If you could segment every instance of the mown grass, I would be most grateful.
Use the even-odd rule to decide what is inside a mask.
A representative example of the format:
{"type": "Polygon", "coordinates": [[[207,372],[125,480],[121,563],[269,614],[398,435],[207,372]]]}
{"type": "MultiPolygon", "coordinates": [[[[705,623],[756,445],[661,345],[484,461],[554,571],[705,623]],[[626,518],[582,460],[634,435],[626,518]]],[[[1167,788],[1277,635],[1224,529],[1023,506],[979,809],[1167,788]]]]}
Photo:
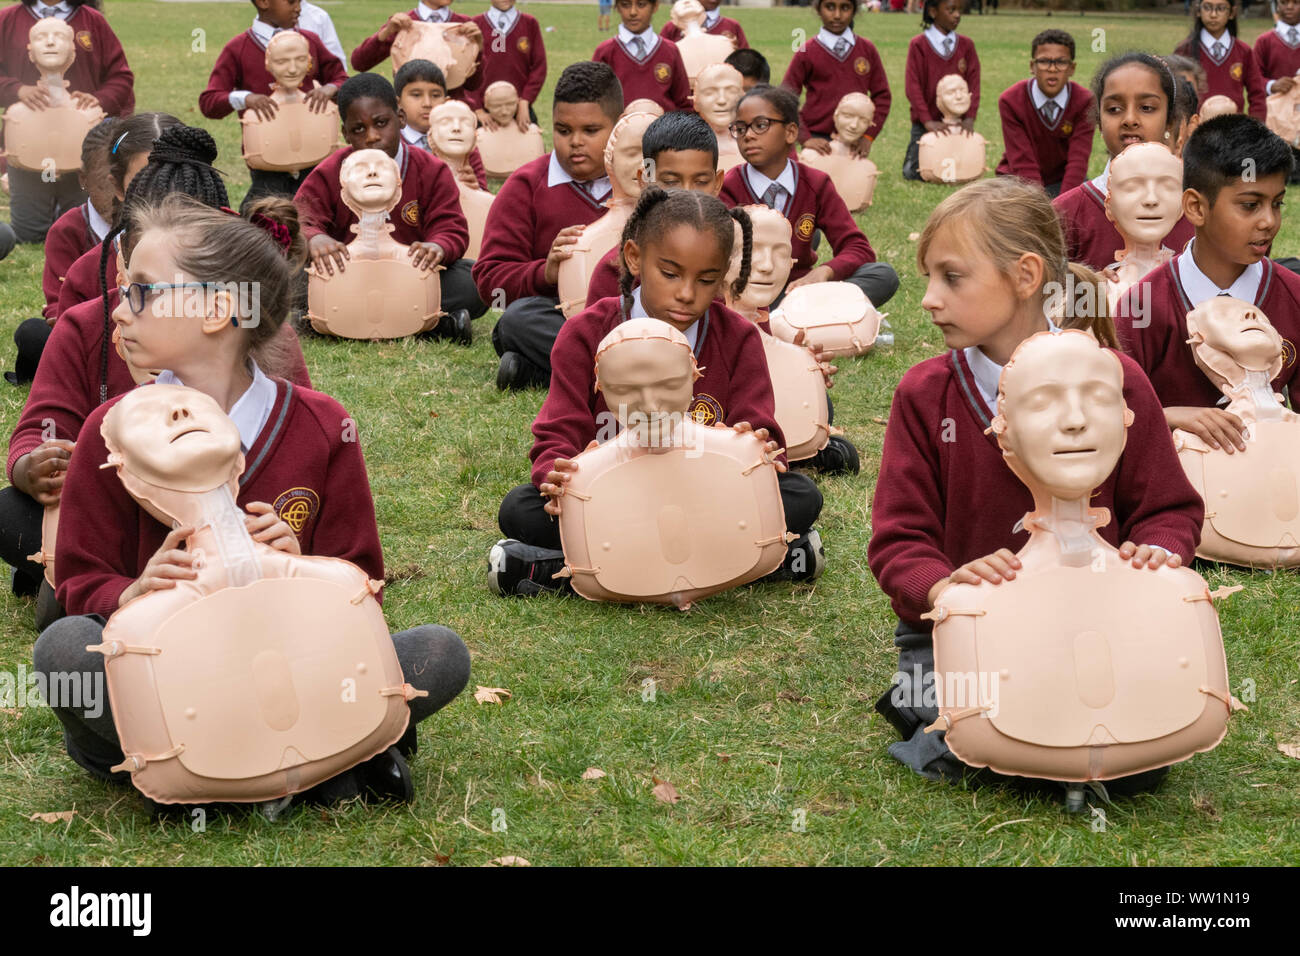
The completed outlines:
{"type": "MultiPolygon", "coordinates": [[[[822,480],[828,571],[815,586],[756,586],[706,601],[688,613],[597,605],[577,599],[499,600],[489,593],[484,574],[501,496],[527,475],[528,428],[542,395],[497,393],[487,316],[471,350],[424,342],[366,345],[307,338],[303,344],[316,385],[344,402],[360,425],[389,569],[402,577],[388,588],[385,609],[392,629],[435,621],[456,628],[472,650],[475,684],[510,688],[514,696],[501,706],[477,705],[469,692],[422,726],[415,804],[388,809],[358,805],[299,813],[274,824],[243,812],[217,813],[198,834],[187,816],[151,822],[133,793],[94,782],[65,757],[54,717],[42,708],[0,714],[0,862],[11,864],[478,864],[510,853],[540,864],[1274,864],[1300,861],[1296,762],[1277,752],[1276,743],[1300,737],[1296,576],[1211,570],[1210,583],[1247,585],[1220,610],[1235,691],[1252,679],[1257,699],[1218,748],[1176,768],[1159,792],[1108,808],[1105,833],[1062,813],[1057,796],[1011,788],[968,790],[925,782],[889,759],[884,749],[895,735],[870,706],[894,673],[893,615],[866,567],[871,497],[891,391],[907,367],[942,348],[919,305],[922,290],[910,240],[947,188],[903,182],[898,175],[909,127],[902,84],[906,43],[918,26],[911,16],[861,16],[859,28],[879,44],[895,92],[894,113],[872,155],[883,171],[873,209],[860,218],[882,259],[894,263],[904,281],[889,309],[897,344],[861,360],[843,362],[835,391],[837,418],[863,453],[862,476],[822,480]],[[650,794],[654,777],[672,782],[683,799],[670,807],[650,794]],[[30,823],[30,813],[77,808],[71,824],[30,823]],[[584,782],[581,772],[594,765],[609,776],[584,782]],[[642,699],[645,679],[655,680],[654,701],[642,699]],[[795,810],[804,810],[805,831],[794,830],[795,810]],[[492,830],[498,807],[508,829],[492,830]]],[[[234,121],[208,122],[197,113],[197,98],[223,41],[249,25],[250,6],[109,0],[108,12],[137,74],[137,109],[167,109],[214,132],[236,205],[246,186],[234,121]],[[206,52],[191,52],[196,28],[206,31],[206,52]]],[[[1080,43],[1078,79],[1086,83],[1106,50],[1171,49],[1187,28],[1181,16],[1042,16],[1005,13],[963,21],[982,55],[984,100],[976,128],[990,140],[990,166],[1001,155],[996,93],[1026,74],[1029,38],[1048,25],[1072,29],[1080,43]]],[[[564,64],[586,56],[599,40],[593,6],[529,5],[544,24],[552,69],[539,118],[549,127],[549,91],[564,64]]],[[[0,265],[0,335],[39,307],[41,251],[23,247],[0,265]]],[[[807,8],[740,12],[751,42],[767,52],[778,80],[800,29],[814,33],[817,21],[807,8]]],[[[31,661],[32,606],[0,596],[0,670],[31,661]]],[[[327,3],[348,49],[377,27],[395,4],[327,3]]],[[[0,390],[0,419],[8,429],[20,410],[26,390],[0,390]]],[[[1289,214],[1275,254],[1296,254],[1298,232],[1289,214]]],[[[1266,24],[1249,19],[1242,36],[1251,40],[1266,24]]]]}

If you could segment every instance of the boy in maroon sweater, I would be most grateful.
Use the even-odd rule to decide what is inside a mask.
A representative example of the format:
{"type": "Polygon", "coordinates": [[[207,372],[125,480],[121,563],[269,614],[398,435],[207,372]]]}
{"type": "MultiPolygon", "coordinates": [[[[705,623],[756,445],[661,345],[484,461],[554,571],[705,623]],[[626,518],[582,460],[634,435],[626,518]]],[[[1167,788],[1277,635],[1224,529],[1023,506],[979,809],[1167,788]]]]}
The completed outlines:
{"type": "Polygon", "coordinates": [[[473,21],[481,30],[484,40],[479,82],[476,89],[467,93],[465,99],[475,110],[481,123],[492,130],[496,123],[484,109],[483,93],[493,82],[504,81],[511,83],[519,97],[516,120],[522,130],[537,120],[533,105],[539,97],[547,75],[547,60],[540,24],[534,16],[516,10],[515,0],[492,0],[491,9],[474,17],[473,21]]]}
{"type": "Polygon", "coordinates": [[[464,24],[457,32],[463,32],[466,38],[480,47],[479,59],[474,73],[470,75],[462,86],[450,92],[453,99],[467,100],[472,91],[479,89],[482,81],[482,52],[483,36],[478,27],[469,17],[451,10],[452,0],[421,0],[417,7],[406,13],[394,13],[379,31],[365,40],[353,50],[350,59],[353,69],[360,72],[369,71],[389,57],[394,39],[401,30],[410,28],[413,22],[464,24]]]}
{"type": "MultiPolygon", "coordinates": [[[[446,81],[442,70],[429,60],[415,59],[405,62],[395,75],[393,83],[398,100],[398,113],[401,124],[401,136],[408,147],[432,153],[428,138],[431,111],[447,100],[446,81]]],[[[465,163],[454,174],[470,188],[488,189],[486,173],[478,148],[474,147],[470,152],[465,163]]]]}
{"type": "Polygon", "coordinates": [[[470,321],[487,311],[475,290],[471,272],[473,261],[462,258],[468,243],[468,225],[460,208],[458,187],[448,166],[432,154],[407,147],[401,138],[395,90],[387,80],[370,72],[351,77],[340,90],[338,98],[343,130],[349,146],[337,151],[314,168],[300,188],[294,200],[302,216],[314,268],[330,275],[346,268],[347,244],[354,236],[350,229],[359,219],[342,201],[339,178],[344,159],[357,149],[380,148],[397,161],[403,189],[392,216],[394,240],[410,247],[412,262],[417,266],[443,264],[446,270],[441,272],[442,306],[447,314],[430,333],[430,337],[449,338],[468,346],[472,340],[470,321]]]}
{"type": "MultiPolygon", "coordinates": [[[[42,17],[41,9],[50,9],[73,30],[75,58],[63,77],[74,101],[79,105],[97,105],[110,117],[127,116],[134,110],[133,76],[121,45],[104,16],[84,0],[69,0],[49,5],[32,0],[23,0],[0,11],[0,108],[20,102],[39,112],[48,102],[48,93],[39,85],[40,73],[28,54],[29,31],[42,17]]],[[[55,219],[87,199],[76,173],[65,173],[52,182],[45,182],[41,172],[8,166],[11,222],[16,241],[26,243],[42,242],[55,219]]]]}
{"type": "Polygon", "coordinates": [[[1082,184],[1086,178],[1095,127],[1092,93],[1071,80],[1075,70],[1075,40],[1068,32],[1052,29],[1036,35],[1031,46],[1031,78],[1017,82],[1001,94],[998,102],[1005,151],[996,171],[998,175],[1013,175],[1042,185],[1049,196],[1053,198],[1082,184]]]}
{"type": "Polygon", "coordinates": [[[494,347],[501,358],[496,382],[499,389],[545,386],[550,379],[550,350],[565,320],[558,307],[557,285],[559,264],[573,253],[571,247],[583,227],[601,217],[611,188],[604,166],[604,148],[624,104],[619,82],[607,64],[580,61],[564,69],[553,94],[553,153],[528,163],[510,176],[498,193],[487,218],[480,255],[472,272],[481,298],[503,311],[492,333],[494,347]]]}
{"type": "MultiPolygon", "coordinates": [[[[720,0],[701,0],[705,13],[705,32],[715,35],[725,36],[730,39],[738,50],[748,48],[747,38],[741,25],[735,20],[721,15],[719,11],[720,0]]],[[[684,35],[671,18],[660,31],[660,37],[675,43],[684,35]]]]}
{"type": "Polygon", "coordinates": [[[625,103],[644,98],[656,102],[666,111],[691,109],[691,88],[681,57],[674,44],[654,33],[651,20],[658,7],[658,0],[617,0],[616,9],[622,21],[615,37],[604,41],[598,45],[591,59],[609,65],[620,82],[625,103]]]}
{"type": "MultiPolygon", "coordinates": [[[[1274,29],[1263,34],[1256,41],[1253,48],[1253,55],[1268,95],[1289,92],[1297,81],[1296,76],[1300,71],[1300,0],[1277,0],[1274,6],[1277,17],[1274,29]]],[[[1300,172],[1294,172],[1289,182],[1295,183],[1300,172]]]]}
{"type": "Polygon", "coordinates": [[[1196,229],[1194,241],[1179,256],[1145,276],[1117,305],[1116,326],[1124,347],[1147,374],[1161,402],[1168,427],[1185,429],[1229,453],[1245,450],[1240,419],[1218,407],[1223,397],[1196,363],[1188,338],[1186,313],[1208,299],[1223,294],[1258,305],[1284,340],[1284,367],[1272,384],[1274,391],[1287,394],[1292,408],[1300,407],[1300,367],[1295,346],[1300,345],[1300,278],[1267,257],[1280,225],[1280,212],[1293,162],[1290,146],[1252,117],[1232,113],[1201,124],[1184,147],[1184,214],[1196,229]],[[1244,155],[1254,159],[1254,176],[1244,179],[1241,160],[1244,155]]]}
{"type": "Polygon", "coordinates": [[[912,123],[911,138],[903,166],[904,179],[921,180],[918,166],[919,140],[927,131],[942,132],[946,127],[936,97],[938,82],[946,75],[959,74],[966,82],[970,92],[970,107],[960,123],[967,132],[973,130],[980,99],[980,65],[973,41],[956,33],[961,17],[961,0],[923,0],[923,32],[910,41],[906,58],[905,87],[912,123]]]}

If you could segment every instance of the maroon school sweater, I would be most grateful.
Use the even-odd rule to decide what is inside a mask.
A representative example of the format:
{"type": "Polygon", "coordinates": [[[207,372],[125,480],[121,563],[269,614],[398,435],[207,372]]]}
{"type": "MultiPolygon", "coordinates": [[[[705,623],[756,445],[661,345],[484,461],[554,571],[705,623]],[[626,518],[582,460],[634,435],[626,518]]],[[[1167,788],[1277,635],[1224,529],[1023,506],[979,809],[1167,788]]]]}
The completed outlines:
{"type": "MultiPolygon", "coordinates": [[[[843,281],[862,265],[876,261],[876,255],[867,238],[853,218],[828,175],[798,162],[794,162],[796,188],[794,195],[787,203],[785,215],[792,225],[792,252],[794,263],[790,275],[791,281],[803,278],[817,262],[817,253],[811,244],[814,231],[821,229],[832,250],[833,256],[825,265],[831,266],[833,280],[843,281]]],[[[728,206],[763,204],[761,197],[755,195],[744,172],[747,163],[732,168],[725,175],[720,197],[728,206]]]]}
{"type": "Polygon", "coordinates": [[[500,37],[496,36],[496,29],[485,12],[472,18],[482,31],[484,42],[479,71],[480,79],[476,89],[467,92],[464,100],[476,109],[483,109],[483,92],[491,83],[503,80],[511,83],[522,99],[534,105],[546,80],[548,66],[541,28],[538,21],[534,16],[520,12],[509,31],[500,37]]]}
{"type": "MultiPolygon", "coordinates": [[[[229,101],[229,94],[238,90],[245,90],[255,94],[270,94],[274,79],[265,67],[266,48],[249,29],[229,41],[223,48],[212,70],[207,87],[200,95],[199,104],[202,115],[215,119],[224,117],[235,111],[229,101]]],[[[302,85],[307,89],[312,88],[311,80],[322,86],[330,84],[341,86],[348,77],[341,61],[326,48],[315,33],[307,30],[298,30],[308,41],[314,68],[302,85]]]]}
{"type": "MultiPolygon", "coordinates": [[[[248,467],[241,477],[237,503],[241,508],[254,501],[270,503],[282,517],[290,503],[299,511],[305,501],[308,514],[297,535],[302,553],[354,561],[370,578],[383,581],[383,558],[364,458],[356,438],[345,439],[342,425],[349,413],[330,396],[277,380],[277,399],[266,424],[246,455],[248,467]]],[[[126,493],[115,469],[100,469],[108,455],[100,427],[109,407],[121,398],[94,409],[81,430],[63,489],[56,560],[56,595],[69,614],[98,614],[108,617],[117,609],[119,596],[139,576],[169,531],[126,493]]]]}
{"type": "MultiPolygon", "coordinates": [[[[1114,263],[1116,253],[1125,245],[1113,222],[1107,218],[1104,206],[1105,196],[1095,188],[1090,179],[1070,191],[1061,193],[1052,203],[1060,219],[1067,246],[1067,257],[1070,261],[1083,263],[1098,271],[1108,267],[1114,263]]],[[[1194,229],[1185,218],[1180,218],[1162,244],[1178,253],[1194,235],[1194,229]]]]}
{"type": "MultiPolygon", "coordinates": [[[[93,93],[107,116],[127,116],[133,112],[135,102],[133,88],[134,76],[129,67],[121,44],[103,15],[90,6],[80,6],[65,20],[74,32],[75,60],[64,76],[70,91],[93,93]]],[[[18,101],[18,87],[37,84],[40,74],[29,58],[27,47],[30,28],[40,19],[29,7],[16,3],[0,11],[0,106],[7,107],[18,101]]]]}
{"type": "Polygon", "coordinates": [[[1002,93],[998,101],[1005,151],[996,171],[998,175],[1014,175],[1042,185],[1060,184],[1062,194],[1081,185],[1087,177],[1087,169],[1094,137],[1093,96],[1086,88],[1072,81],[1068,83],[1069,95],[1065,110],[1057,116],[1055,124],[1049,127],[1041,112],[1034,106],[1030,88],[1032,78],[1018,82],[1002,93]]]}
{"type": "Polygon", "coordinates": [[[1175,48],[1175,54],[1191,57],[1200,63],[1206,74],[1207,91],[1203,99],[1217,95],[1226,95],[1235,102],[1239,111],[1243,111],[1248,97],[1249,103],[1248,114],[1262,121],[1266,118],[1266,97],[1264,82],[1250,46],[1239,38],[1234,38],[1231,49],[1222,63],[1216,64],[1200,42],[1186,39],[1175,48]]]}
{"type": "MultiPolygon", "coordinates": [[[[738,49],[748,48],[748,42],[742,26],[734,19],[720,16],[713,25],[705,31],[710,34],[725,36],[732,40],[738,49]]],[[[682,32],[670,19],[660,31],[660,37],[675,43],[683,36],[682,32]]]]}
{"type": "Polygon", "coordinates": [[[605,208],[572,182],[551,187],[547,185],[550,157],[549,153],[520,167],[503,184],[488,213],[479,257],[473,268],[473,277],[482,300],[491,304],[498,297],[495,290],[500,289],[508,301],[530,296],[556,296],[557,287],[545,281],[546,260],[557,233],[567,226],[592,223],[604,214],[605,208]]]}
{"type": "MultiPolygon", "coordinates": [[[[445,264],[449,265],[462,257],[468,244],[468,224],[460,208],[458,188],[453,173],[442,160],[425,151],[409,148],[401,151],[404,161],[401,165],[402,192],[398,203],[389,216],[395,229],[392,235],[397,242],[407,245],[420,241],[437,243],[443,250],[445,264]]],[[[294,200],[304,221],[304,232],[309,240],[322,232],[345,244],[355,238],[349,227],[359,220],[341,199],[339,176],[344,159],[353,152],[353,147],[345,147],[332,154],[315,167],[299,187],[294,200]]]]}
{"type": "Polygon", "coordinates": [[[834,131],[833,115],[841,98],[852,91],[870,94],[875,107],[874,120],[865,135],[873,140],[877,138],[890,110],[891,96],[888,80],[876,47],[864,37],[856,36],[854,45],[842,60],[838,58],[815,39],[809,39],[797,49],[781,83],[798,96],[806,87],[807,95],[800,114],[802,124],[801,141],[813,135],[829,138],[834,131]]]}
{"type": "Polygon", "coordinates": [[[98,248],[98,244],[90,230],[86,208],[87,202],[69,210],[57,219],[46,235],[44,249],[43,290],[46,302],[42,315],[47,318],[57,315],[59,297],[64,280],[73,263],[91,247],[98,248]]]}
{"type": "MultiPolygon", "coordinates": [[[[60,315],[46,344],[24,407],[11,435],[7,463],[7,473],[11,482],[17,458],[32,451],[49,437],[74,440],[91,411],[101,403],[101,364],[103,356],[103,308],[101,299],[97,297],[69,309],[60,315]],[[46,434],[47,423],[53,425],[53,434],[46,434]]],[[[298,338],[291,325],[285,323],[280,332],[288,378],[300,387],[311,388],[311,382],[298,338]]],[[[107,396],[110,400],[136,386],[126,365],[110,342],[108,351],[107,396]]],[[[118,294],[115,289],[110,296],[110,311],[118,305],[118,294]]]]}
{"type": "Polygon", "coordinates": [[[655,48],[642,62],[637,62],[616,37],[600,42],[590,60],[608,64],[621,82],[625,104],[640,98],[649,99],[659,104],[666,111],[688,111],[692,109],[690,84],[679,52],[673,42],[661,38],[655,48]]]}
{"type": "Polygon", "coordinates": [[[111,286],[116,296],[115,260],[111,252],[105,262],[105,272],[101,275],[99,271],[101,243],[94,242],[66,268],[60,287],[54,315],[58,317],[74,306],[97,298],[111,286]]]}
{"type": "MultiPolygon", "coordinates": [[[[600,393],[594,389],[595,352],[602,338],[623,321],[619,299],[607,298],[596,302],[563,324],[551,353],[552,376],[549,392],[531,428],[536,439],[530,452],[533,484],[540,487],[556,458],[572,459],[598,436],[598,415],[609,412],[600,393]]],[[[698,422],[734,424],[747,421],[756,429],[766,427],[780,448],[785,442],[775,418],[773,391],[758,327],[751,322],[715,301],[701,320],[695,355],[703,376],[695,382],[691,413],[698,422]]]]}
{"type": "MultiPolygon", "coordinates": [[[[1252,50],[1255,62],[1264,83],[1284,77],[1294,77],[1300,69],[1300,42],[1293,48],[1274,30],[1269,30],[1257,39],[1252,50]]],[[[1300,34],[1300,24],[1296,28],[1300,34]]]]}
{"type": "Polygon", "coordinates": [[[910,117],[915,124],[942,120],[942,114],[937,105],[936,90],[938,81],[948,74],[960,74],[966,81],[970,91],[970,106],[966,117],[976,118],[980,97],[980,62],[972,40],[966,36],[957,34],[952,54],[946,58],[936,52],[924,34],[918,34],[910,41],[906,57],[905,90],[910,106],[910,117]]]}
{"type": "MultiPolygon", "coordinates": [[[[1008,467],[993,435],[984,433],[992,419],[961,351],[953,351],[920,362],[906,373],[893,395],[872,510],[872,532],[867,563],[900,619],[915,629],[930,630],[921,620],[930,587],[963,564],[1005,547],[1015,552],[1027,542],[1027,533],[1011,530],[1033,506],[1032,495],[1008,467]]],[[[1116,469],[1092,497],[1092,506],[1109,508],[1113,520],[1099,533],[1114,546],[1126,541],[1162,547],[1191,561],[1203,521],[1203,504],[1181,469],[1156,394],[1134,361],[1120,354],[1124,370],[1124,397],[1135,418],[1116,469]]]]}
{"type": "MultiPolygon", "coordinates": [[[[1149,273],[1117,304],[1115,323],[1122,345],[1147,374],[1163,406],[1217,407],[1223,396],[1194,361],[1185,315],[1200,303],[1191,301],[1178,275],[1174,259],[1149,273]]],[[[1272,384],[1274,392],[1282,392],[1285,385],[1293,408],[1300,407],[1300,369],[1296,348],[1300,343],[1300,277],[1265,257],[1263,274],[1254,303],[1268,318],[1283,339],[1284,367],[1272,384]]]]}

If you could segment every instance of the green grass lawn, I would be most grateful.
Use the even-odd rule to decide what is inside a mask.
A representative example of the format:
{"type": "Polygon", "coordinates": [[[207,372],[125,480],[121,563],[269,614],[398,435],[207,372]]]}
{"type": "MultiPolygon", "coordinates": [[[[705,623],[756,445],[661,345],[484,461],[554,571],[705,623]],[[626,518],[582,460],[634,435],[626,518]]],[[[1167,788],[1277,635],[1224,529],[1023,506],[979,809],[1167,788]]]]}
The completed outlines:
{"type": "MultiPolygon", "coordinates": [[[[509,854],[541,864],[1275,864],[1300,862],[1300,763],[1276,751],[1278,742],[1300,740],[1296,576],[1212,571],[1209,583],[1247,586],[1220,609],[1234,691],[1253,681],[1256,699],[1218,748],[1176,768],[1158,793],[1108,807],[1105,832],[1093,832],[1088,816],[1066,817],[1057,797],[1007,788],[969,790],[923,781],[886,755],[895,732],[871,710],[894,671],[893,616],[866,565],[872,491],[892,389],[907,367],[942,350],[919,302],[923,291],[910,240],[948,188],[902,181],[899,172],[909,129],[903,83],[905,49],[918,18],[868,14],[858,28],[880,46],[894,92],[893,112],[872,155],[883,171],[872,210],[859,218],[882,259],[896,265],[903,285],[888,308],[896,346],[841,365],[834,394],[838,422],[862,451],[862,475],[822,480],[828,572],[814,586],[756,586],[708,600],[689,612],[593,604],[579,599],[501,600],[487,590],[485,570],[501,497],[528,475],[529,426],[543,395],[498,393],[489,332],[495,313],[480,320],[472,350],[423,341],[365,345],[312,338],[303,343],[314,381],[353,412],[366,451],[391,583],[384,608],[393,631],[423,622],[446,623],[462,635],[474,656],[471,686],[455,703],[422,725],[413,805],[304,811],[273,824],[244,812],[215,814],[200,834],[185,817],[151,821],[133,792],[96,783],[65,756],[54,717],[44,708],[0,713],[0,864],[478,864],[509,854]],[[475,704],[473,684],[509,688],[514,696],[500,706],[475,704]],[[653,778],[671,781],[683,798],[675,806],[656,801],[653,778]],[[76,808],[71,823],[30,823],[31,813],[76,808]],[[589,766],[608,776],[583,781],[589,766]]],[[[164,109],[213,131],[236,206],[247,185],[234,119],[210,122],[197,113],[197,96],[224,41],[249,25],[251,5],[108,0],[108,13],[136,73],[137,109],[164,109]]],[[[990,141],[990,167],[1002,153],[995,97],[1027,72],[1029,38],[1049,25],[1071,29],[1080,45],[1078,79],[1086,84],[1103,57],[1136,46],[1167,52],[1187,31],[1182,16],[1026,16],[1005,13],[962,21],[981,53],[984,97],[976,128],[990,141]]],[[[551,68],[538,116],[548,128],[550,89],[564,65],[589,54],[599,41],[595,6],[531,5],[545,27],[551,68]]],[[[20,248],[0,265],[0,356],[12,368],[11,330],[40,307],[41,249],[20,248]]],[[[796,44],[818,24],[807,8],[740,12],[751,43],[766,52],[778,81],[796,44]]],[[[31,665],[32,604],[0,595],[0,671],[31,665]]],[[[349,51],[397,6],[369,1],[326,4],[349,51]]],[[[0,384],[0,417],[7,433],[20,411],[27,391],[0,384]]],[[[1274,254],[1295,255],[1300,234],[1290,213],[1274,254]]],[[[1241,31],[1251,41],[1267,24],[1252,18],[1241,31]]],[[[1092,164],[1105,163],[1099,139],[1092,164]]]]}

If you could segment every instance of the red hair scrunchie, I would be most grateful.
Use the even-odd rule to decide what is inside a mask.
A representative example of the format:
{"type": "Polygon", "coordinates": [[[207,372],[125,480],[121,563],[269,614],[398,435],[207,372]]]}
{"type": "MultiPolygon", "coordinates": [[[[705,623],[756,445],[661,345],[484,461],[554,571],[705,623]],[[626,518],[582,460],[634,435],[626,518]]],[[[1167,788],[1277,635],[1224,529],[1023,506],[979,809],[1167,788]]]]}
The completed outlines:
{"type": "Polygon", "coordinates": [[[260,213],[255,213],[250,217],[250,222],[265,231],[279,246],[282,252],[287,254],[292,244],[292,237],[289,229],[284,225],[275,221],[260,213]]]}

